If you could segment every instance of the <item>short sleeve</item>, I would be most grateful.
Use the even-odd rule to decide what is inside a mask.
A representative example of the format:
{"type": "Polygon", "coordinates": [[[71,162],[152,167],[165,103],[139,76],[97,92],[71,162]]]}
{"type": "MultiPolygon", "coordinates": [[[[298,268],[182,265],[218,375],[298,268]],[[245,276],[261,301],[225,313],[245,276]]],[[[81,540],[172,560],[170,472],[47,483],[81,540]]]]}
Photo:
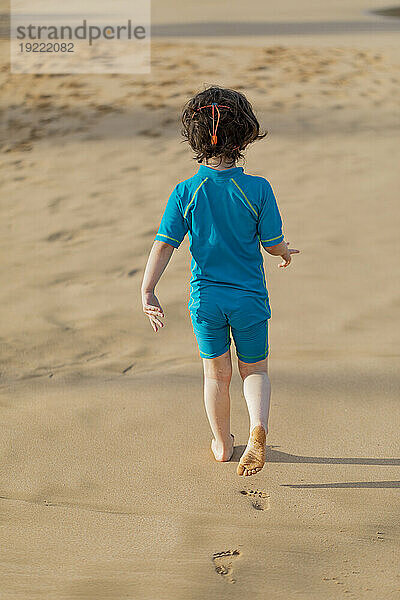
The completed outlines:
{"type": "Polygon", "coordinates": [[[260,238],[260,241],[263,247],[270,247],[280,243],[284,238],[282,231],[282,220],[274,193],[270,184],[266,182],[267,185],[263,204],[259,214],[257,227],[260,238]]]}
{"type": "Polygon", "coordinates": [[[154,239],[170,244],[175,248],[178,248],[183,240],[188,230],[187,221],[184,219],[181,207],[181,201],[175,186],[169,198],[156,235],[154,239]]]}

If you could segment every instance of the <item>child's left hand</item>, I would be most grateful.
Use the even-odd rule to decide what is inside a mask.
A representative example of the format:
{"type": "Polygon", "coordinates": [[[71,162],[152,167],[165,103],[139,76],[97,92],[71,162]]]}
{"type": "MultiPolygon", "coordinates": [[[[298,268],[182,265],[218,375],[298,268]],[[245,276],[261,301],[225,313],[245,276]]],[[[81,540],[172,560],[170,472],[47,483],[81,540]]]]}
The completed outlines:
{"type": "Polygon", "coordinates": [[[148,317],[150,321],[152,327],[155,332],[160,328],[164,326],[164,323],[158,318],[165,316],[162,308],[157,298],[154,293],[147,292],[149,293],[143,293],[142,296],[143,311],[148,317]]]}

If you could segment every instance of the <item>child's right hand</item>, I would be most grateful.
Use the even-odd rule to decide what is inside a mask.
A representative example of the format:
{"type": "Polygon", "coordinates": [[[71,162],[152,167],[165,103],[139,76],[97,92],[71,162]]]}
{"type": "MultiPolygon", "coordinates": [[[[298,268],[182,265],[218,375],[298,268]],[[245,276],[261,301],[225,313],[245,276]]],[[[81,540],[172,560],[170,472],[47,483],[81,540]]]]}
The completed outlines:
{"type": "Polygon", "coordinates": [[[284,251],[280,255],[283,259],[282,263],[281,263],[277,266],[281,268],[286,267],[290,264],[291,260],[291,254],[300,253],[300,251],[296,249],[290,249],[288,246],[289,242],[282,241],[284,242],[281,243],[285,244],[284,251]]]}

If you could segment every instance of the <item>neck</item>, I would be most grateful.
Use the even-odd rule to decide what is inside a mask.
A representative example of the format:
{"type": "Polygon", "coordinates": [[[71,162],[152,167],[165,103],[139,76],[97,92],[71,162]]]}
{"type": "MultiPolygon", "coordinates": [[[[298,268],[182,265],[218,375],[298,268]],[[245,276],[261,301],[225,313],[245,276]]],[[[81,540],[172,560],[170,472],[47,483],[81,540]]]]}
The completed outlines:
{"type": "Polygon", "coordinates": [[[216,170],[223,170],[231,168],[236,167],[236,161],[232,162],[228,162],[224,159],[220,160],[218,157],[214,157],[207,160],[206,158],[205,163],[205,165],[209,167],[213,168],[216,170]]]}

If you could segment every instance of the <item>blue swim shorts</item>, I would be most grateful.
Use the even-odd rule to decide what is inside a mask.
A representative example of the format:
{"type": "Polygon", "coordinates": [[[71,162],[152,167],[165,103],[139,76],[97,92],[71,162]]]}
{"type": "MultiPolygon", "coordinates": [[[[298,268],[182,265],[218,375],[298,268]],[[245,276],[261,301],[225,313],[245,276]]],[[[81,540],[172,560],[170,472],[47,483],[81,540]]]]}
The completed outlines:
{"type": "Polygon", "coordinates": [[[259,295],[226,286],[209,286],[197,291],[195,297],[190,298],[188,307],[193,328],[197,341],[201,358],[214,358],[223,354],[229,349],[231,342],[230,329],[235,343],[237,357],[244,362],[251,363],[265,359],[269,354],[268,333],[268,321],[271,316],[268,298],[264,299],[259,295]]]}

